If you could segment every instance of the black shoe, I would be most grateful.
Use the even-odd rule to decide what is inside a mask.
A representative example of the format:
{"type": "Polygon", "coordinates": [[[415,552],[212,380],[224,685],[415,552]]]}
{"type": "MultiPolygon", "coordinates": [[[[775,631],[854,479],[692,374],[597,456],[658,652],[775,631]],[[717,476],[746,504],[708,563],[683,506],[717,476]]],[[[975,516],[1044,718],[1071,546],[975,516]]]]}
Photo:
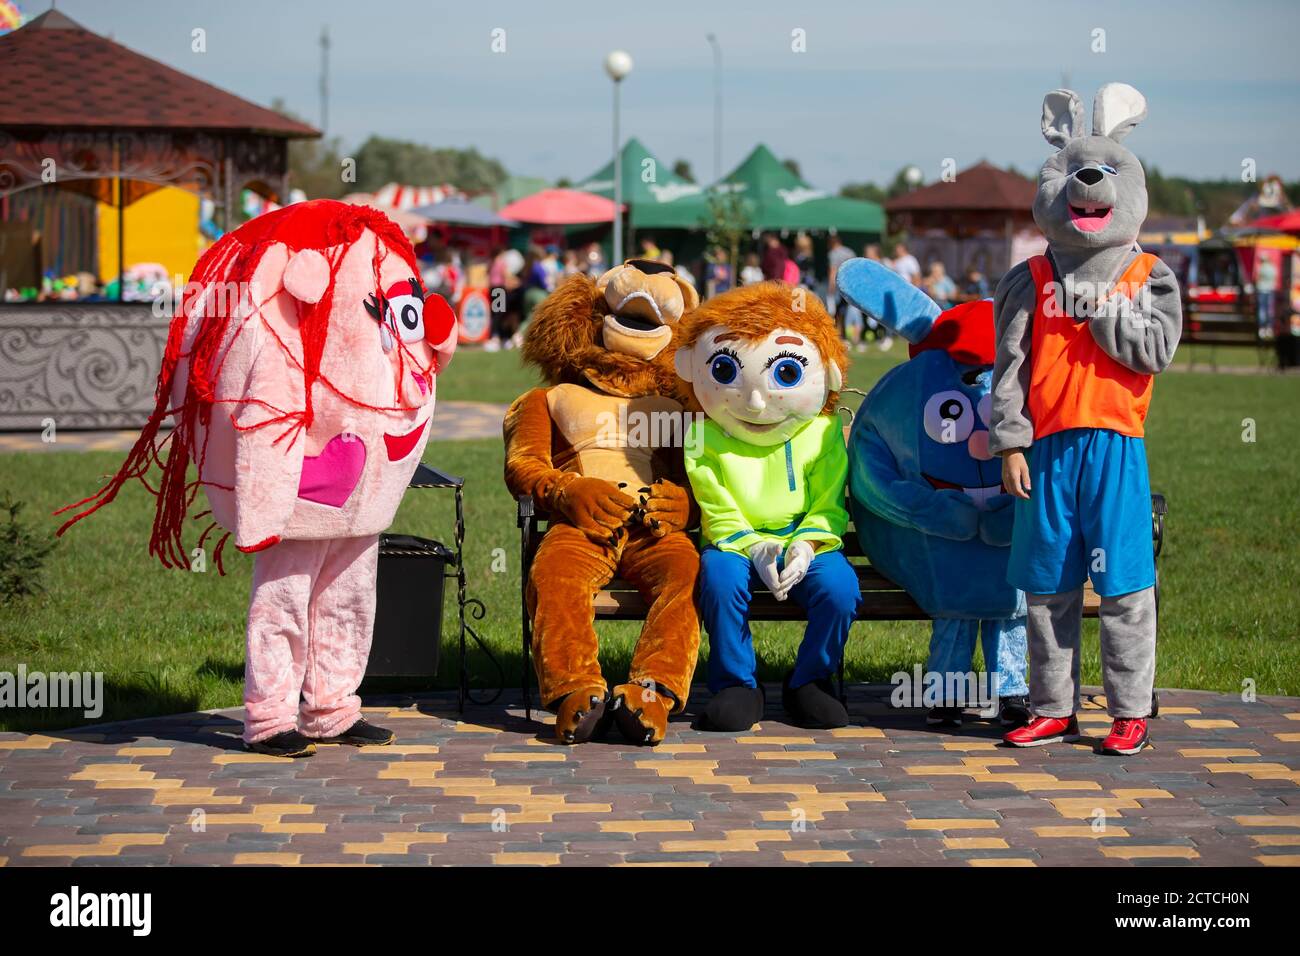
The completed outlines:
{"type": "Polygon", "coordinates": [[[246,750],[257,753],[288,758],[294,758],[312,756],[317,750],[312,740],[295,730],[288,730],[256,742],[244,744],[246,750]]]}
{"type": "Polygon", "coordinates": [[[390,730],[376,726],[367,722],[364,718],[359,718],[348,729],[338,734],[328,737],[317,738],[320,743],[343,744],[361,747],[366,746],[384,746],[392,744],[395,739],[395,734],[390,730]]]}
{"type": "Polygon", "coordinates": [[[844,705],[835,694],[832,682],[827,678],[818,679],[794,689],[790,687],[791,673],[783,680],[782,700],[785,710],[797,726],[809,729],[830,729],[848,726],[849,716],[844,705]]]}
{"type": "Polygon", "coordinates": [[[1026,726],[1032,718],[1029,708],[1029,698],[1024,695],[1000,697],[999,721],[1002,726],[1017,728],[1026,726]]]}
{"type": "Polygon", "coordinates": [[[963,722],[964,712],[961,707],[934,707],[928,713],[926,719],[927,725],[954,728],[960,728],[963,722]]]}
{"type": "Polygon", "coordinates": [[[765,692],[761,686],[755,687],[736,686],[725,688],[711,698],[699,723],[700,730],[722,732],[745,732],[762,719],[765,707],[765,692]]]}

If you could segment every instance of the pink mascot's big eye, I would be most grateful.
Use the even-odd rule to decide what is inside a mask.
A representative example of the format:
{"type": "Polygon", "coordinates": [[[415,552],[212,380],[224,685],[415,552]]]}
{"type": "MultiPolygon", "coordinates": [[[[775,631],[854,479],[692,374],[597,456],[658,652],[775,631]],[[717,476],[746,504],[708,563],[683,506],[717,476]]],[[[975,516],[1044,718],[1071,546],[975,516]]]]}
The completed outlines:
{"type": "Polygon", "coordinates": [[[425,340],[431,345],[437,345],[443,343],[451,333],[456,323],[456,317],[451,307],[442,296],[435,294],[429,294],[424,302],[423,309],[425,340]]]}

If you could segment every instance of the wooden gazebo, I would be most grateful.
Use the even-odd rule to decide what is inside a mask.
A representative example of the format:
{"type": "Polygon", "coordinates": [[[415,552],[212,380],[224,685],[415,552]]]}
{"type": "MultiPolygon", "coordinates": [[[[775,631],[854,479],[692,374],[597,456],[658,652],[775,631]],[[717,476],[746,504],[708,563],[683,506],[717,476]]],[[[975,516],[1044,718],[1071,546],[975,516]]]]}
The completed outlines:
{"type": "Polygon", "coordinates": [[[939,181],[899,196],[885,203],[890,233],[907,233],[909,249],[923,263],[939,259],[956,279],[968,268],[975,267],[994,281],[1016,262],[1040,250],[1043,240],[1032,218],[1032,208],[1036,187],[1033,181],[983,161],[957,173],[951,181],[939,181]]]}
{"type": "MultiPolygon", "coordinates": [[[[132,427],[148,416],[168,315],[147,303],[122,302],[125,207],[163,186],[179,186],[213,200],[217,227],[230,229],[242,189],[250,189],[279,202],[287,196],[288,140],[320,136],[319,131],[185,74],[90,31],[54,9],[0,39],[0,165],[0,221],[8,223],[1,242],[21,242],[22,228],[15,228],[15,217],[30,216],[37,189],[52,197],[71,190],[117,206],[118,302],[5,303],[0,311],[0,428],[132,427]]],[[[32,243],[64,241],[61,223],[31,218],[32,243]]]]}

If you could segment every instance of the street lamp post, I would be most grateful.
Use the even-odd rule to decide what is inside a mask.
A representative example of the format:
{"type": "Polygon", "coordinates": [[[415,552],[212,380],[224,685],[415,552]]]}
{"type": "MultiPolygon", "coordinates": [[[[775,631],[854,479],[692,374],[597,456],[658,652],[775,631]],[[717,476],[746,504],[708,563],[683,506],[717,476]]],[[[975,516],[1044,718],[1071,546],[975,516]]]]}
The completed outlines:
{"type": "Polygon", "coordinates": [[[614,180],[614,226],[612,242],[612,266],[623,263],[623,239],[622,208],[623,202],[620,123],[620,97],[621,81],[632,71],[633,61],[629,54],[622,50],[613,50],[605,59],[604,66],[607,73],[613,82],[613,122],[614,180]]]}
{"type": "Polygon", "coordinates": [[[721,179],[722,125],[722,53],[717,36],[710,32],[706,38],[712,48],[714,60],[714,172],[713,179],[715,184],[721,179]]]}

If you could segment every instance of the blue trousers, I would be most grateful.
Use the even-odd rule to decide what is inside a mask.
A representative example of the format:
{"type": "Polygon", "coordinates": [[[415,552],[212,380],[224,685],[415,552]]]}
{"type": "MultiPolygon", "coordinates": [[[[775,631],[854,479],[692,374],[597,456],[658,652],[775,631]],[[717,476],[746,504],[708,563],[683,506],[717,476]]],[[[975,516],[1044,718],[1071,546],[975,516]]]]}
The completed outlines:
{"type": "MultiPolygon", "coordinates": [[[[991,688],[994,697],[1022,696],[1029,694],[1026,679],[1028,649],[1026,619],[1022,616],[1000,620],[934,619],[932,626],[932,635],[926,669],[928,673],[964,675],[970,672],[977,638],[981,637],[985,671],[995,676],[997,683],[996,689],[991,688]]],[[[945,699],[944,705],[953,706],[958,702],[945,699]]],[[[944,686],[950,687],[950,679],[945,679],[944,686]]]]}
{"type": "MultiPolygon", "coordinates": [[[[708,685],[713,694],[732,686],[757,687],[757,667],[749,621],[749,607],[753,589],[763,587],[747,556],[707,547],[701,555],[700,580],[700,606],[702,622],[709,636],[708,685]]],[[[842,551],[817,553],[803,579],[790,590],[790,598],[804,608],[809,620],[797,654],[791,688],[834,675],[839,665],[850,626],[855,619],[860,598],[857,577],[842,551]]]]}

